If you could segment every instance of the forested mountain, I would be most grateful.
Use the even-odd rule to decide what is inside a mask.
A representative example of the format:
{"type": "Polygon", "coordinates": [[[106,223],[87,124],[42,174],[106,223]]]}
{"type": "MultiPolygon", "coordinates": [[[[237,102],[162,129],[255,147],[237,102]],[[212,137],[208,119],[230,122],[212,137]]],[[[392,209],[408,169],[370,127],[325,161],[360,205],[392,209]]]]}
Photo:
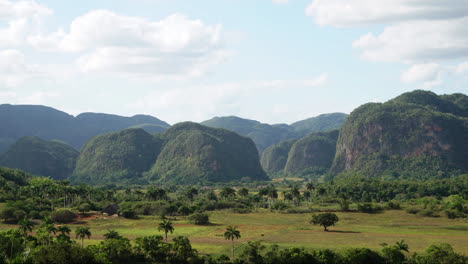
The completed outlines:
{"type": "Polygon", "coordinates": [[[154,117],[150,116],[139,115],[131,117],[125,117],[107,114],[89,113],[80,114],[76,117],[50,107],[35,105],[11,105],[5,104],[0,106],[0,122],[2,125],[0,132],[0,153],[6,151],[6,149],[20,138],[26,136],[35,136],[47,140],[53,140],[55,139],[63,141],[79,150],[85,142],[92,137],[98,135],[137,126],[147,129],[151,132],[158,132],[163,131],[169,127],[168,124],[154,117]]]}
{"type": "Polygon", "coordinates": [[[258,122],[258,121],[239,118],[234,116],[222,117],[218,117],[202,122],[201,124],[212,127],[227,129],[251,138],[255,143],[260,153],[262,153],[265,149],[282,141],[290,139],[295,139],[303,137],[311,133],[319,132],[323,132],[340,128],[346,119],[347,115],[342,113],[335,113],[331,114],[326,114],[311,118],[288,125],[284,124],[271,125],[258,122]]]}
{"type": "Polygon", "coordinates": [[[332,170],[333,174],[344,173],[343,175],[357,174],[372,177],[380,176],[394,178],[442,178],[468,171],[468,97],[463,94],[444,95],[440,96],[428,91],[414,91],[400,96],[385,103],[369,103],[354,110],[347,120],[341,131],[337,146],[337,151],[332,170]]]}
{"type": "Polygon", "coordinates": [[[128,129],[121,131],[95,136],[85,144],[78,159],[76,168],[71,179],[73,182],[88,183],[141,183],[146,181],[143,178],[143,173],[149,170],[154,163],[161,149],[162,142],[159,138],[148,133],[142,129],[128,129]]]}
{"type": "Polygon", "coordinates": [[[258,152],[252,140],[227,130],[212,128],[189,122],[185,122],[173,126],[162,135],[166,142],[155,164],[148,174],[151,181],[166,182],[176,182],[193,183],[203,181],[220,182],[224,182],[249,178],[252,180],[266,180],[268,179],[260,164],[258,152]]]}
{"type": "Polygon", "coordinates": [[[289,140],[270,147],[265,150],[261,158],[262,165],[267,172],[273,175],[280,174],[283,176],[315,176],[324,174],[330,169],[335,155],[336,145],[339,132],[337,129],[329,132],[325,132],[313,133],[298,140],[289,140]]]}
{"type": "Polygon", "coordinates": [[[20,139],[9,148],[7,152],[0,156],[0,166],[20,169],[35,175],[49,176],[55,179],[67,179],[71,174],[75,168],[76,160],[79,154],[78,152],[70,146],[64,143],[56,141],[48,141],[35,137],[24,137],[20,139]]]}
{"type": "Polygon", "coordinates": [[[210,128],[195,123],[188,122],[177,124],[162,134],[152,135],[141,129],[132,129],[96,136],[86,143],[81,152],[72,180],[73,182],[96,183],[127,183],[168,182],[186,184],[201,182],[224,182],[238,180],[247,177],[253,180],[264,180],[268,179],[260,164],[257,150],[251,139],[239,135],[227,130],[210,128]]]}

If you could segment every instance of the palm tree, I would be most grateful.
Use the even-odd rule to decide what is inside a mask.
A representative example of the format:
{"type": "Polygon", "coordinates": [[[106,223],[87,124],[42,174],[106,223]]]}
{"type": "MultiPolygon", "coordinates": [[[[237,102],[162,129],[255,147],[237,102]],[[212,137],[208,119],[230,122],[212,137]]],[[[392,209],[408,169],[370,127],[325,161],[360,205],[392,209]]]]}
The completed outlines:
{"type": "Polygon", "coordinates": [[[86,236],[89,240],[91,236],[90,228],[88,227],[79,227],[75,230],[76,238],[81,238],[81,244],[83,249],[84,245],[84,239],[86,236]]]}
{"type": "Polygon", "coordinates": [[[237,239],[241,238],[241,235],[239,230],[237,230],[237,226],[233,227],[234,226],[229,226],[226,228],[226,232],[224,234],[224,238],[227,240],[231,240],[232,248],[232,257],[234,260],[234,242],[233,244],[234,239],[237,239]]]}
{"type": "Polygon", "coordinates": [[[57,231],[61,233],[63,235],[69,235],[71,231],[71,230],[68,226],[62,225],[63,226],[59,226],[57,229],[57,231]]]}
{"type": "Polygon", "coordinates": [[[34,227],[34,223],[31,220],[31,219],[24,217],[26,218],[21,219],[18,223],[19,225],[19,229],[21,233],[22,233],[25,238],[27,237],[28,233],[32,231],[34,227]]]}
{"type": "Polygon", "coordinates": [[[165,242],[167,243],[168,240],[167,237],[168,232],[173,233],[174,229],[173,225],[172,227],[172,222],[167,220],[162,220],[164,221],[160,223],[158,227],[158,231],[164,231],[165,235],[165,242]]]}
{"type": "Polygon", "coordinates": [[[404,251],[409,252],[409,247],[407,243],[406,244],[404,240],[399,241],[401,242],[396,242],[396,243],[395,247],[401,251],[404,251]]]}

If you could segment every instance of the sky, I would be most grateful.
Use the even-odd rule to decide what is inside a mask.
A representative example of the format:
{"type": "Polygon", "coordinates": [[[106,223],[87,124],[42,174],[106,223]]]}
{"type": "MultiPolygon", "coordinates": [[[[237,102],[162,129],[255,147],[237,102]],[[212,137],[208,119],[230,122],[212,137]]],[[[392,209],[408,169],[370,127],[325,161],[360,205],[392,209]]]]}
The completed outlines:
{"type": "Polygon", "coordinates": [[[439,94],[468,93],[468,0],[195,0],[0,0],[0,103],[47,105],[74,115],[84,112],[100,112],[131,116],[137,114],[150,114],[172,124],[183,121],[203,121],[213,117],[234,115],[267,123],[290,123],[324,113],[339,112],[349,113],[358,106],[368,102],[383,102],[404,93],[417,89],[431,90],[439,94]]]}

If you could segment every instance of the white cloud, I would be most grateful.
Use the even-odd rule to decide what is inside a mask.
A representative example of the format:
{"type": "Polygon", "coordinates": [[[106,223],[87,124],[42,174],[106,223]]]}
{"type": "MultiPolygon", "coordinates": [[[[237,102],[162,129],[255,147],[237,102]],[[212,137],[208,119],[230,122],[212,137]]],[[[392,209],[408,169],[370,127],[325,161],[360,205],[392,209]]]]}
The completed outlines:
{"type": "Polygon", "coordinates": [[[430,20],[457,18],[465,17],[468,12],[468,4],[466,0],[369,0],[315,0],[306,8],[306,14],[313,17],[317,24],[323,25],[342,26],[348,26],[381,23],[390,23],[417,19],[430,20]]]}
{"type": "Polygon", "coordinates": [[[441,84],[442,80],[443,67],[436,63],[428,63],[426,64],[417,64],[412,66],[404,72],[403,72],[401,76],[401,80],[406,83],[422,82],[424,87],[433,87],[441,84]]]}
{"type": "MultiPolygon", "coordinates": [[[[354,0],[315,0],[306,8],[306,14],[313,17],[317,24],[343,27],[381,24],[385,27],[380,33],[370,32],[360,37],[352,43],[353,47],[361,52],[363,58],[372,61],[397,62],[413,65],[401,75],[401,81],[409,83],[422,82],[425,87],[432,87],[441,84],[443,72],[453,72],[449,65],[448,60],[458,60],[468,57],[468,6],[468,0],[354,0]]],[[[463,72],[464,66],[460,65],[457,72],[463,72]]]]}
{"type": "Polygon", "coordinates": [[[468,61],[466,61],[464,62],[459,64],[456,68],[455,72],[460,74],[463,73],[468,72],[468,61]]]}
{"type": "Polygon", "coordinates": [[[455,59],[468,56],[468,16],[463,18],[451,20],[442,20],[430,21],[426,20],[405,22],[386,27],[384,31],[378,35],[370,33],[361,37],[353,43],[354,47],[360,49],[364,58],[374,61],[388,61],[415,62],[444,59],[455,59]]]}
{"type": "Polygon", "coordinates": [[[48,8],[40,4],[35,1],[28,0],[18,1],[0,0],[0,19],[5,19],[7,20],[19,18],[34,18],[51,15],[52,11],[48,8]]]}
{"type": "Polygon", "coordinates": [[[272,3],[279,4],[285,4],[289,3],[289,0],[271,0],[274,2],[272,3]]]}
{"type": "Polygon", "coordinates": [[[26,63],[26,59],[23,53],[17,50],[5,50],[0,52],[0,83],[2,83],[6,86],[10,87],[19,85],[31,77],[40,73],[38,65],[30,65],[26,63]]]}
{"type": "Polygon", "coordinates": [[[34,1],[14,1],[0,0],[0,21],[4,20],[6,24],[6,27],[0,28],[0,47],[7,48],[12,48],[23,45],[25,44],[27,36],[31,34],[37,34],[40,28],[42,19],[46,16],[51,15],[52,11],[46,7],[34,1]]]}
{"type": "Polygon", "coordinates": [[[106,10],[95,10],[75,19],[71,24],[68,33],[61,30],[48,35],[37,35],[29,38],[30,43],[36,47],[45,50],[58,50],[82,54],[77,61],[78,68],[85,72],[114,72],[132,74],[147,75],[157,78],[174,78],[199,76],[206,72],[212,65],[222,63],[231,53],[223,48],[223,34],[221,25],[207,25],[199,20],[193,20],[182,14],[174,14],[158,21],[152,21],[141,17],[125,16],[106,10]]]}

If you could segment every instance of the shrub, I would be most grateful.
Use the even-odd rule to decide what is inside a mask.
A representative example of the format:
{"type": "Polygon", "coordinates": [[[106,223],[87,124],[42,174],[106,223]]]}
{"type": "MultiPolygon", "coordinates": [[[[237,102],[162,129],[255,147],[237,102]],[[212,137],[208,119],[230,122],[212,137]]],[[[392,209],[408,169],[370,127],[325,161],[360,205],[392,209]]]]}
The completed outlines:
{"type": "Polygon", "coordinates": [[[0,218],[3,219],[5,220],[3,221],[8,221],[10,219],[14,219],[15,217],[15,209],[10,207],[6,207],[0,210],[0,218]]]}
{"type": "Polygon", "coordinates": [[[285,202],[278,200],[274,202],[271,207],[272,210],[276,210],[280,211],[281,210],[285,210],[289,207],[285,202]]]}
{"type": "Polygon", "coordinates": [[[78,211],[79,211],[84,214],[86,212],[90,211],[91,207],[92,206],[88,203],[83,203],[81,204],[77,207],[78,211]]]}
{"type": "Polygon", "coordinates": [[[386,206],[388,209],[392,209],[397,210],[401,209],[400,203],[397,201],[389,201],[386,206]]]}
{"type": "Polygon", "coordinates": [[[129,219],[131,219],[136,218],[137,214],[136,213],[133,209],[128,208],[126,209],[121,210],[119,214],[123,217],[129,219]]]}
{"type": "Polygon", "coordinates": [[[426,208],[428,209],[424,209],[418,212],[417,214],[421,216],[428,217],[435,217],[437,216],[435,210],[434,210],[430,208],[426,208]]]}
{"type": "Polygon", "coordinates": [[[457,210],[452,209],[449,209],[445,210],[445,212],[446,215],[449,219],[462,218],[464,217],[464,214],[461,212],[457,210]]]}
{"type": "Polygon", "coordinates": [[[196,213],[189,216],[188,219],[196,225],[205,225],[209,224],[209,218],[208,214],[204,213],[196,213]]]}
{"type": "Polygon", "coordinates": [[[411,214],[416,214],[420,212],[421,210],[421,208],[415,207],[411,207],[406,210],[406,211],[411,214]]]}
{"type": "Polygon", "coordinates": [[[379,205],[374,205],[371,203],[362,203],[357,205],[358,211],[366,213],[375,213],[381,211],[382,211],[382,207],[378,206],[379,205]]]}
{"type": "Polygon", "coordinates": [[[60,210],[59,210],[52,212],[50,216],[53,221],[59,223],[68,223],[73,221],[78,216],[70,210],[62,209],[60,210]]]}
{"type": "Polygon", "coordinates": [[[15,212],[14,210],[14,215],[16,220],[19,220],[25,217],[28,214],[23,210],[16,210],[15,212]]]}
{"type": "Polygon", "coordinates": [[[28,215],[29,218],[36,219],[41,219],[41,215],[40,214],[38,211],[33,211],[35,210],[31,211],[30,211],[28,215]]]}

